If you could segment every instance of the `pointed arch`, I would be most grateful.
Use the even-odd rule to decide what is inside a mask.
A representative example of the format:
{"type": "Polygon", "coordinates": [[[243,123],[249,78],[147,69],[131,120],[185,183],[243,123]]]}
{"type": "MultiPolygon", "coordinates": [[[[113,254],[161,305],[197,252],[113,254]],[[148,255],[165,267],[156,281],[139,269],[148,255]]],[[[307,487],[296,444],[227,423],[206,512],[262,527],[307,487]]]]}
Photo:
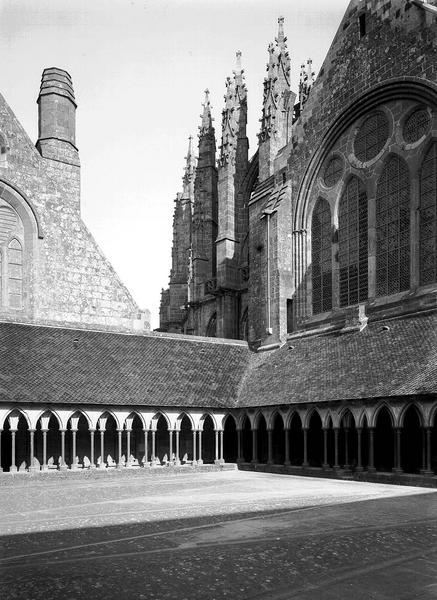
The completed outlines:
{"type": "Polygon", "coordinates": [[[385,408],[390,418],[392,428],[395,427],[396,419],[392,409],[386,402],[382,402],[377,406],[373,412],[369,421],[369,427],[376,427],[379,415],[385,408]]]}
{"type": "Polygon", "coordinates": [[[410,285],[410,177],[407,164],[400,156],[393,154],[388,157],[378,182],[376,193],[376,296],[385,296],[407,290],[410,285]]]}
{"type": "Polygon", "coordinates": [[[340,306],[347,306],[365,301],[368,296],[368,206],[366,190],[362,181],[357,176],[352,176],[347,182],[339,202],[338,250],[340,298],[340,306]]]}
{"type": "Polygon", "coordinates": [[[331,211],[328,202],[323,198],[319,198],[317,201],[313,211],[311,225],[311,262],[312,284],[312,304],[313,314],[318,314],[332,309],[332,246],[331,223],[331,211]]]}
{"type": "Polygon", "coordinates": [[[433,140],[425,155],[421,166],[420,175],[419,223],[419,277],[420,285],[425,285],[437,281],[437,141],[433,140]]]}
{"type": "Polygon", "coordinates": [[[416,403],[412,402],[408,402],[405,406],[403,406],[398,416],[397,426],[402,427],[404,426],[405,416],[410,409],[414,410],[418,418],[421,427],[423,427],[425,422],[425,418],[421,409],[416,403]]]}

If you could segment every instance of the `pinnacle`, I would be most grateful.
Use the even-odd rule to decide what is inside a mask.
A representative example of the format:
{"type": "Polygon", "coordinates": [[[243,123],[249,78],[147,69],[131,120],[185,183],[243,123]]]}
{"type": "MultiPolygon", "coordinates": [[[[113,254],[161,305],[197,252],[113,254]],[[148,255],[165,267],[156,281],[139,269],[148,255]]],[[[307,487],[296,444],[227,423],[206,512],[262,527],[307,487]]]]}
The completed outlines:
{"type": "Polygon", "coordinates": [[[201,116],[202,121],[200,128],[200,135],[209,131],[212,127],[212,122],[213,120],[211,114],[211,107],[209,97],[209,89],[205,89],[205,99],[203,105],[202,103],[203,108],[203,112],[201,116]]]}

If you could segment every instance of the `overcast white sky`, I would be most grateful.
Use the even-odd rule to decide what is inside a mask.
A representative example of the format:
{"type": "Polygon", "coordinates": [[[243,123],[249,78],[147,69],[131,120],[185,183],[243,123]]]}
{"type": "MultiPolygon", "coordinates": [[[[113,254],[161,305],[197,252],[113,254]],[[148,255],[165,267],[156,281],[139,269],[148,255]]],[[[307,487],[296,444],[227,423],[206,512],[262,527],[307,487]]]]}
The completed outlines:
{"type": "Polygon", "coordinates": [[[168,284],[171,252],[173,201],[180,188],[188,135],[197,135],[204,89],[210,88],[218,145],[226,77],[232,74],[236,50],[241,50],[248,90],[250,155],[255,153],[261,113],[262,86],[268,54],[267,46],[277,33],[277,17],[283,15],[292,63],[292,81],[295,92],[301,63],[311,56],[316,73],[320,67],[349,1],[347,0],[0,0],[0,90],[34,142],[37,136],[37,98],[42,70],[46,67],[55,66],[66,69],[72,76],[77,102],[77,140],[82,166],[82,215],[97,241],[140,306],[152,310],[152,328],[158,327],[160,290],[168,284]]]}

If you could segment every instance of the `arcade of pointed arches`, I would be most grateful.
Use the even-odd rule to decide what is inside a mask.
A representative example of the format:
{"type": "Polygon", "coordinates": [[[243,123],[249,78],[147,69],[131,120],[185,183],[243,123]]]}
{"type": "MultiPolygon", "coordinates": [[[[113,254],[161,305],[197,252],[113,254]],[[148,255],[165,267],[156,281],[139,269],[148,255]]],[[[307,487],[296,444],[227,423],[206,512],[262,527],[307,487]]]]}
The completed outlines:
{"type": "Polygon", "coordinates": [[[340,407],[322,405],[239,409],[221,412],[213,411],[129,410],[53,407],[42,409],[18,406],[3,410],[0,416],[1,464],[2,472],[31,471],[58,469],[152,467],[163,465],[241,463],[276,465],[305,470],[318,469],[328,471],[418,473],[431,476],[437,473],[437,401],[395,401],[389,400],[367,405],[340,407]]]}

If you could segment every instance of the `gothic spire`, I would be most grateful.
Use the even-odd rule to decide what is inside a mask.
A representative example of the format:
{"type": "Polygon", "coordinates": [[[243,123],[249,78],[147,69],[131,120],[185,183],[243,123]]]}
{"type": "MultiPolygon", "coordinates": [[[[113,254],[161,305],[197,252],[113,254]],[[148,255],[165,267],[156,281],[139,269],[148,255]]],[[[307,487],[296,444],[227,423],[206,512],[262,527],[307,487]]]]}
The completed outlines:
{"type": "Polygon", "coordinates": [[[207,88],[205,91],[205,99],[203,105],[203,111],[201,117],[202,120],[201,125],[199,128],[200,132],[200,135],[207,133],[213,126],[213,119],[211,115],[211,107],[209,97],[209,91],[207,88]]]}
{"type": "Polygon", "coordinates": [[[275,137],[278,135],[278,122],[284,109],[283,104],[290,90],[290,58],[286,43],[287,39],[284,34],[284,17],[278,17],[278,34],[274,41],[268,45],[269,61],[267,65],[267,76],[264,80],[264,92],[263,107],[261,123],[261,130],[259,137],[261,142],[272,136],[275,137]]]}
{"type": "Polygon", "coordinates": [[[241,51],[236,51],[236,66],[233,72],[233,77],[227,77],[226,84],[225,107],[222,113],[222,142],[220,148],[221,152],[220,157],[220,163],[225,164],[232,158],[235,152],[238,137],[240,129],[243,126],[245,136],[245,128],[247,104],[247,90],[244,78],[244,71],[241,66],[241,51]]]}
{"type": "Polygon", "coordinates": [[[193,146],[192,142],[193,138],[190,134],[189,140],[187,156],[185,157],[186,163],[183,179],[183,193],[182,197],[185,199],[191,199],[193,195],[194,181],[196,164],[196,160],[195,156],[193,152],[193,146]]]}

